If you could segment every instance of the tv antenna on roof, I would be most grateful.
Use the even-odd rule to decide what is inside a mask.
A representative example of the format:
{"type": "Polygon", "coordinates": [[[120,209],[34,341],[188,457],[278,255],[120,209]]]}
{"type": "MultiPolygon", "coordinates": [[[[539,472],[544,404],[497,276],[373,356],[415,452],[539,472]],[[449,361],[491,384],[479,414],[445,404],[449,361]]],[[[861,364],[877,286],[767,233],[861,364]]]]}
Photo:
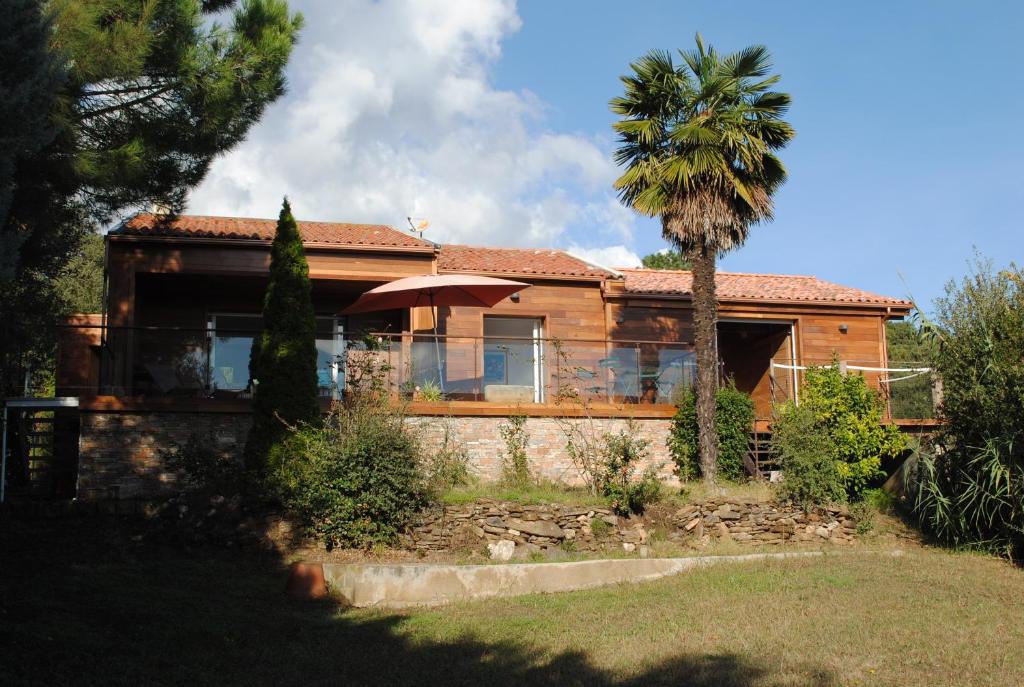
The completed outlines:
{"type": "Polygon", "coordinates": [[[430,222],[425,218],[421,218],[407,217],[407,220],[410,226],[412,232],[417,234],[422,239],[424,231],[429,227],[430,222]]]}

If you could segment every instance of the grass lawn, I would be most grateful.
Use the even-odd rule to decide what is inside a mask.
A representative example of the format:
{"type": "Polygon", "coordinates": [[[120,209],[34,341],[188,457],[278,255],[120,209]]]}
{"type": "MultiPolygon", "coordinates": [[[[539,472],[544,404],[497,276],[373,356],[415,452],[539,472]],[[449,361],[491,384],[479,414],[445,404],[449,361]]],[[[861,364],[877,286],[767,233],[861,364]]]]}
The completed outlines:
{"type": "Polygon", "coordinates": [[[1024,685],[1024,572],[996,559],[911,547],[900,558],[869,551],[832,554],[824,558],[723,566],[640,585],[467,604],[398,614],[340,609],[332,603],[297,602],[282,595],[285,571],[275,558],[207,549],[186,550],[132,545],[113,522],[65,520],[33,525],[0,520],[0,684],[219,684],[372,685],[1024,685]]]}

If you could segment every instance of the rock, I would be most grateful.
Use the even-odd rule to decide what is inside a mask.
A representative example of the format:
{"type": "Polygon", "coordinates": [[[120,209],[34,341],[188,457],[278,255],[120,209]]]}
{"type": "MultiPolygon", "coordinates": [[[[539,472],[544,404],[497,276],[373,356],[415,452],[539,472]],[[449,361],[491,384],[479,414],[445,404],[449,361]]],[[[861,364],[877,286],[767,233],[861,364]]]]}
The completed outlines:
{"type": "Polygon", "coordinates": [[[732,534],[732,538],[736,541],[740,541],[741,542],[746,541],[750,541],[754,538],[751,534],[744,532],[732,534]]]}
{"type": "Polygon", "coordinates": [[[573,540],[576,536],[576,530],[572,529],[564,529],[563,531],[565,535],[565,539],[569,540],[573,540]]]}
{"type": "Polygon", "coordinates": [[[641,558],[648,558],[650,555],[650,548],[644,544],[639,547],[639,554],[641,558]]]}
{"type": "Polygon", "coordinates": [[[607,515],[602,515],[600,520],[602,520],[612,527],[617,526],[619,518],[614,515],[609,514],[607,515]]]}
{"type": "Polygon", "coordinates": [[[489,527],[496,528],[508,528],[505,522],[501,517],[492,516],[485,519],[484,524],[489,527]]]}
{"type": "Polygon", "coordinates": [[[513,537],[518,537],[522,535],[522,532],[516,529],[510,528],[508,530],[508,534],[512,536],[513,537]]]}
{"type": "Polygon", "coordinates": [[[503,561],[507,561],[511,559],[515,551],[516,546],[514,542],[509,540],[502,540],[500,541],[488,544],[488,549],[492,560],[503,561]]]}
{"type": "Polygon", "coordinates": [[[674,515],[675,519],[680,520],[685,520],[692,514],[699,510],[697,506],[692,504],[684,507],[678,510],[674,515]]]}
{"type": "Polygon", "coordinates": [[[723,523],[717,523],[715,527],[715,535],[721,538],[726,539],[730,539],[731,535],[728,527],[723,523]]]}
{"type": "Polygon", "coordinates": [[[684,526],[685,531],[690,531],[694,529],[700,522],[700,518],[694,518],[684,526]]]}
{"type": "Polygon", "coordinates": [[[623,548],[627,553],[635,551],[636,547],[636,544],[628,542],[624,542],[622,545],[623,548]]]}
{"type": "Polygon", "coordinates": [[[623,542],[636,543],[641,543],[643,540],[640,532],[633,530],[625,530],[620,533],[620,537],[623,542]]]}
{"type": "Polygon", "coordinates": [[[507,525],[510,529],[514,529],[521,532],[538,536],[549,537],[553,539],[565,539],[565,532],[553,522],[544,520],[526,521],[511,518],[507,521],[507,525]]]}
{"type": "Polygon", "coordinates": [[[824,527],[819,527],[814,530],[816,535],[822,538],[829,538],[831,534],[830,530],[824,527]]]}
{"type": "Polygon", "coordinates": [[[215,495],[211,497],[209,502],[212,507],[218,507],[222,505],[226,502],[226,498],[222,495],[215,495]]]}
{"type": "Polygon", "coordinates": [[[731,505],[727,503],[716,509],[713,514],[722,520],[738,520],[742,517],[740,513],[733,511],[731,505]]]}

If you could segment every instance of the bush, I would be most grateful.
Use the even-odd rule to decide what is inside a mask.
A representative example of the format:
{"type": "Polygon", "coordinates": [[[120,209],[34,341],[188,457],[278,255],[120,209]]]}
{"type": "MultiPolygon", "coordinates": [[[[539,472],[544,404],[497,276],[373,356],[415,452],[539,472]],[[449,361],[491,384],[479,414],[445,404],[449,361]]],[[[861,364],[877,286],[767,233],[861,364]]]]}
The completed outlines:
{"type": "Polygon", "coordinates": [[[390,406],[387,394],[381,391],[390,367],[371,351],[350,360],[349,393],[345,403],[336,405],[322,423],[315,425],[306,424],[292,428],[290,435],[270,449],[267,489],[314,534],[328,546],[367,546],[392,543],[402,528],[426,502],[426,487],[421,468],[418,443],[400,413],[390,406]]]}
{"type": "Polygon", "coordinates": [[[512,415],[498,425],[499,433],[505,445],[505,451],[503,457],[503,479],[508,485],[521,486],[528,484],[531,480],[527,451],[529,436],[525,429],[527,418],[522,415],[512,415]]]}
{"type": "MultiPolygon", "coordinates": [[[[718,464],[718,474],[726,480],[739,480],[744,474],[744,460],[749,450],[749,439],[755,416],[754,404],[750,396],[735,388],[734,382],[719,388],[716,397],[716,413],[715,422],[720,445],[718,464]]],[[[701,475],[695,396],[692,390],[686,389],[680,396],[668,442],[680,479],[686,481],[697,478],[701,475]]]]}
{"type": "Polygon", "coordinates": [[[947,284],[946,296],[936,301],[936,322],[930,327],[939,340],[936,367],[943,384],[944,398],[939,414],[945,425],[933,455],[922,454],[918,459],[915,509],[925,529],[950,544],[993,550],[1014,559],[1024,558],[1024,411],[1024,289],[1024,272],[1016,264],[996,273],[989,262],[977,261],[974,273],[958,284],[947,284]]]}
{"type": "Polygon", "coordinates": [[[657,500],[660,495],[661,483],[654,468],[648,468],[638,481],[634,479],[637,464],[645,458],[649,447],[649,440],[635,437],[635,427],[630,423],[629,427],[616,433],[606,433],[603,438],[603,447],[599,469],[595,481],[602,494],[609,499],[611,508],[620,515],[643,512],[647,504],[657,500]]]}
{"type": "Polygon", "coordinates": [[[464,443],[459,439],[451,422],[447,420],[443,422],[443,434],[441,445],[427,457],[423,460],[423,468],[428,489],[432,495],[439,495],[454,487],[467,485],[471,482],[472,476],[469,465],[469,456],[464,443]]]}
{"type": "Polygon", "coordinates": [[[329,546],[366,546],[392,543],[401,529],[425,503],[425,487],[418,464],[418,447],[399,417],[339,407],[326,417],[322,425],[301,427],[272,449],[269,482],[272,491],[289,511],[297,515],[311,532],[329,546]]]}
{"type": "Polygon", "coordinates": [[[825,437],[827,455],[834,460],[842,484],[851,499],[857,500],[865,489],[884,474],[882,467],[882,459],[894,459],[903,454],[907,447],[906,439],[894,425],[882,425],[882,418],[885,407],[884,401],[878,392],[869,388],[862,374],[842,374],[837,361],[827,367],[813,367],[807,370],[804,383],[800,391],[801,407],[805,407],[813,414],[815,429],[825,437]]]}
{"type": "Polygon", "coordinates": [[[844,500],[846,496],[841,477],[826,434],[822,432],[810,407],[789,402],[778,409],[773,423],[772,442],[773,453],[778,456],[782,470],[782,482],[779,489],[780,496],[793,501],[808,510],[815,506],[844,500]]]}
{"type": "Polygon", "coordinates": [[[191,489],[209,489],[222,492],[242,490],[245,485],[245,476],[243,467],[238,459],[213,448],[213,437],[203,438],[192,432],[184,444],[177,444],[160,452],[161,461],[170,470],[183,476],[185,486],[191,489]]]}

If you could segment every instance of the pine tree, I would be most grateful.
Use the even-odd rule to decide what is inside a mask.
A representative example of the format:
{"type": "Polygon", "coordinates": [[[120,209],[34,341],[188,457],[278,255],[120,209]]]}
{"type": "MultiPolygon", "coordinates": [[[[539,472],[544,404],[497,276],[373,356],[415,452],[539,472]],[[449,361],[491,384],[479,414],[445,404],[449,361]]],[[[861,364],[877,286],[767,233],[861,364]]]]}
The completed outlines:
{"type": "Polygon", "coordinates": [[[303,20],[282,0],[5,0],[0,17],[0,293],[0,396],[18,394],[27,370],[40,370],[52,361],[55,320],[72,308],[54,285],[92,228],[137,209],[159,205],[179,210],[189,190],[202,180],[214,158],[238,144],[268,106],[285,91],[284,70],[303,20]],[[234,9],[226,25],[217,22],[221,12],[234,9]]]}
{"type": "Polygon", "coordinates": [[[253,426],[247,443],[246,454],[250,467],[258,469],[264,466],[270,449],[286,435],[287,427],[302,423],[316,423],[319,417],[315,316],[312,304],[308,265],[296,221],[292,215],[289,201],[284,199],[271,252],[270,274],[263,306],[263,331],[254,340],[250,358],[250,378],[254,380],[253,426]]]}

